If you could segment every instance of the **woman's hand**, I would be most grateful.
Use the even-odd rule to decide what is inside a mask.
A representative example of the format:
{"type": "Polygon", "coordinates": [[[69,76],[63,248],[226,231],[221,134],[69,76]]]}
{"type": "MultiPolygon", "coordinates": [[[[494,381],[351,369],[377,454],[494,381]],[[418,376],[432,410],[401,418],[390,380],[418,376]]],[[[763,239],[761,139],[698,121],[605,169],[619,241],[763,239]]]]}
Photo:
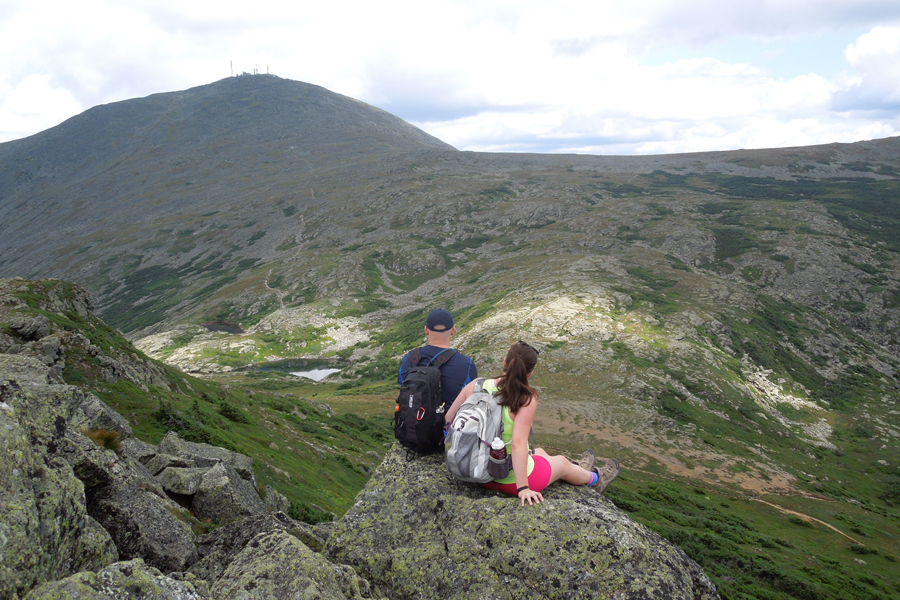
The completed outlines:
{"type": "Polygon", "coordinates": [[[527,500],[529,505],[538,504],[543,501],[542,493],[528,489],[524,489],[517,494],[521,502],[521,506],[524,506],[527,500]]]}

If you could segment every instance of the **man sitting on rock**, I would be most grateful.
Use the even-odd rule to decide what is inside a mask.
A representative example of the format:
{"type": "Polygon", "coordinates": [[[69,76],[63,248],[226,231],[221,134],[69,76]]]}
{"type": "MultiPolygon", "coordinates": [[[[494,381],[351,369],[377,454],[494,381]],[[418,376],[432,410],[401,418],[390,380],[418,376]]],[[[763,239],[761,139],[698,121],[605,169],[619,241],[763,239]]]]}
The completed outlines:
{"type": "MultiPolygon", "coordinates": [[[[424,328],[427,344],[419,349],[421,364],[426,364],[431,361],[439,354],[450,347],[451,337],[457,333],[451,313],[444,309],[435,309],[429,313],[424,328]]],[[[456,352],[446,363],[441,366],[441,386],[442,396],[446,406],[450,406],[465,385],[477,378],[477,369],[472,359],[462,353],[456,352]]],[[[411,365],[411,354],[407,353],[401,361],[398,382],[402,384],[411,365]]]]}
{"type": "Polygon", "coordinates": [[[407,353],[401,361],[398,380],[401,386],[395,418],[395,436],[409,449],[421,453],[428,453],[443,450],[443,414],[452,404],[464,386],[477,377],[477,370],[472,359],[450,348],[451,338],[456,332],[451,314],[446,309],[435,309],[429,313],[425,326],[426,345],[407,353]],[[440,396],[437,395],[437,373],[433,371],[435,367],[440,371],[440,396]],[[429,367],[423,370],[412,367],[429,367]],[[412,369],[411,377],[406,381],[412,369]]]}

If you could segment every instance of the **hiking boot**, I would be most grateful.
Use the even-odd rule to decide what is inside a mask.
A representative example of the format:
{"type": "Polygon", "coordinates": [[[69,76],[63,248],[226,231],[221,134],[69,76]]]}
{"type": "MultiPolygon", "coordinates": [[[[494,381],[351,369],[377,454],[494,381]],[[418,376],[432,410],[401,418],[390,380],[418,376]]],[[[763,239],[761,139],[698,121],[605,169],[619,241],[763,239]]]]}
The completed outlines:
{"type": "Polygon", "coordinates": [[[596,456],[594,452],[589,449],[583,451],[581,459],[577,461],[571,461],[572,463],[577,465],[585,470],[590,472],[593,468],[596,462],[596,456]]]}
{"type": "Polygon", "coordinates": [[[593,467],[592,471],[598,475],[598,481],[591,487],[600,493],[603,493],[608,487],[618,476],[620,468],[619,462],[615,459],[606,462],[601,468],[593,467]]]}

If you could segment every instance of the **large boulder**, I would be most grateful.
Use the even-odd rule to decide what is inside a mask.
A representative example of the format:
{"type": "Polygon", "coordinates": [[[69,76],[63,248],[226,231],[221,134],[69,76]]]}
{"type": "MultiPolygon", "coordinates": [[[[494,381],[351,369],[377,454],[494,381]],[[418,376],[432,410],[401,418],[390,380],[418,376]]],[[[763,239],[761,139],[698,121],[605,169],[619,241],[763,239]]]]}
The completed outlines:
{"type": "Polygon", "coordinates": [[[187,524],[176,517],[177,510],[156,494],[137,487],[121,485],[110,485],[97,492],[89,506],[90,513],[111,535],[123,560],[141,558],[148,564],[166,573],[186,570],[197,558],[193,532],[187,524]]]}
{"type": "Polygon", "coordinates": [[[213,446],[208,444],[191,442],[182,439],[174,432],[168,432],[158,446],[159,453],[172,455],[191,460],[199,467],[211,467],[221,463],[231,467],[244,479],[251,482],[255,488],[257,484],[253,470],[253,460],[248,456],[219,447],[213,446]]]}
{"type": "Polygon", "coordinates": [[[121,441],[120,448],[120,452],[124,455],[143,464],[147,464],[158,454],[158,450],[156,446],[133,437],[129,437],[121,441]]]}
{"type": "Polygon", "coordinates": [[[219,524],[224,524],[250,516],[264,514],[268,512],[255,486],[239,476],[235,470],[223,463],[218,463],[203,474],[197,492],[193,497],[191,509],[197,518],[219,524]]]}
{"type": "Polygon", "coordinates": [[[181,496],[193,496],[199,491],[203,476],[210,470],[206,468],[194,468],[166,467],[156,478],[165,491],[174,494],[181,496]]]}
{"type": "Polygon", "coordinates": [[[28,315],[13,318],[8,326],[25,340],[38,340],[48,336],[51,330],[49,319],[43,315],[38,315],[34,316],[28,315]]]}
{"type": "Polygon", "coordinates": [[[218,600],[291,600],[299,598],[322,600],[343,600],[381,598],[364,579],[360,578],[351,568],[330,563],[321,556],[313,552],[288,532],[281,530],[262,533],[253,538],[231,562],[223,574],[212,587],[212,595],[218,600]]]}
{"type": "Polygon", "coordinates": [[[92,503],[93,499],[103,488],[115,485],[123,485],[141,488],[167,500],[164,490],[157,481],[141,463],[117,451],[100,446],[80,432],[66,428],[63,436],[56,441],[56,454],[61,456],[71,465],[76,476],[84,483],[88,506],[92,503]]]}
{"type": "Polygon", "coordinates": [[[544,492],[545,501],[541,505],[520,507],[517,499],[475,485],[459,483],[449,477],[440,456],[421,457],[409,462],[400,448],[392,450],[358,497],[350,511],[335,525],[324,554],[333,561],[349,565],[389,597],[399,599],[542,598],[615,598],[619,600],[661,598],[669,600],[710,600],[719,598],[715,588],[699,567],[684,552],[630,518],[601,495],[588,488],[558,482],[544,492]]]}
{"type": "Polygon", "coordinates": [[[145,564],[140,558],[130,561],[116,563],[96,572],[82,572],[59,581],[48,583],[33,590],[24,600],[51,600],[68,599],[91,600],[209,600],[208,587],[203,581],[188,577],[178,580],[165,576],[158,570],[145,564]]]}
{"type": "Polygon", "coordinates": [[[62,504],[63,508],[37,515],[34,527],[23,531],[53,531],[75,526],[77,535],[84,538],[79,544],[100,544],[100,548],[89,550],[52,540],[45,541],[55,561],[63,563],[32,583],[59,578],[83,569],[101,567],[118,559],[144,558],[150,565],[167,572],[185,570],[196,558],[193,532],[172,513],[178,508],[140,462],[98,445],[84,434],[99,432],[111,435],[111,446],[117,449],[118,439],[132,434],[128,424],[101,400],[77,387],[50,383],[49,367],[33,357],[14,355],[0,355],[0,382],[4,381],[10,406],[18,416],[17,424],[27,438],[34,465],[31,469],[31,479],[44,489],[34,491],[40,502],[62,504]],[[110,538],[118,551],[118,558],[102,549],[108,547],[110,538]],[[86,564],[74,564],[77,557],[95,557],[86,564]],[[97,522],[107,534],[103,540],[97,522]]]}
{"type": "Polygon", "coordinates": [[[290,509],[290,500],[271,486],[267,484],[265,487],[265,495],[263,499],[265,505],[268,511],[273,513],[278,512],[288,513],[290,509]]]}
{"type": "Polygon", "coordinates": [[[184,458],[167,454],[156,454],[145,463],[146,467],[151,474],[158,477],[164,471],[169,467],[186,468],[193,468],[198,466],[195,461],[188,458],[184,458]]]}
{"type": "Polygon", "coordinates": [[[133,432],[125,419],[93,394],[87,394],[79,387],[55,383],[51,378],[51,371],[46,364],[33,356],[0,354],[0,380],[14,381],[23,392],[16,401],[24,408],[30,426],[39,438],[44,439],[63,434],[59,428],[81,431],[102,430],[114,432],[122,438],[130,437],[133,432]]]}
{"type": "Polygon", "coordinates": [[[246,546],[257,535],[274,531],[286,531],[301,541],[312,550],[318,552],[323,548],[324,539],[315,528],[307,524],[293,520],[284,513],[277,512],[272,514],[254,516],[226,525],[197,538],[197,544],[199,559],[188,571],[211,584],[216,582],[230,563],[246,546]]]}

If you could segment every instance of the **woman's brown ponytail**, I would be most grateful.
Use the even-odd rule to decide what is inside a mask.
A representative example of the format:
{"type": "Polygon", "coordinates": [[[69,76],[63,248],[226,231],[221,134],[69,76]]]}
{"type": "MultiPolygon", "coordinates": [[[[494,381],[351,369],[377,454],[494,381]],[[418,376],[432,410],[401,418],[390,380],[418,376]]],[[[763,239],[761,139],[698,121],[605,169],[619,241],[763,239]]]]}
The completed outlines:
{"type": "Polygon", "coordinates": [[[537,363],[538,351],[524,342],[519,341],[510,348],[506,357],[504,374],[499,378],[497,395],[500,399],[499,404],[508,407],[511,413],[515,414],[523,406],[527,405],[537,394],[536,390],[528,385],[528,374],[532,372],[537,363]]]}

